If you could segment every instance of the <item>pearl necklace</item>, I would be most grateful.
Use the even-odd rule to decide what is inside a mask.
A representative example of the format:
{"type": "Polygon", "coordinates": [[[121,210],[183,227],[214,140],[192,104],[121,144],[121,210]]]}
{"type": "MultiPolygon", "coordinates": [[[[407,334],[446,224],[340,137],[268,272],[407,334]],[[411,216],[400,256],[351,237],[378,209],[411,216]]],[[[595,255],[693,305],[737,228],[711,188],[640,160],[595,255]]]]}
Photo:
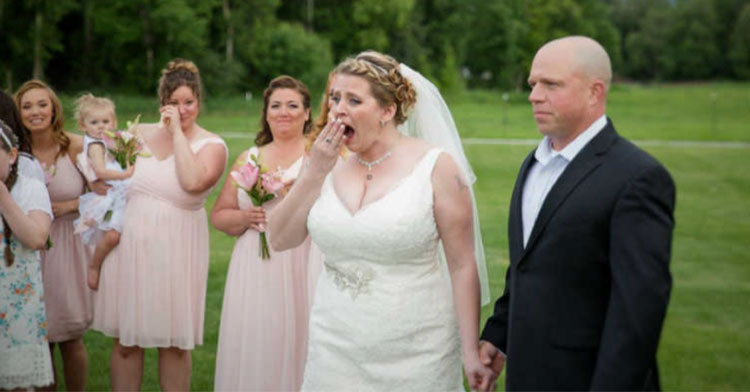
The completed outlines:
{"type": "Polygon", "coordinates": [[[361,165],[367,167],[368,171],[366,178],[368,180],[372,180],[373,177],[372,172],[372,168],[378,165],[387,159],[391,154],[393,150],[388,150],[385,154],[371,162],[366,161],[360,158],[358,154],[356,156],[357,162],[361,165]]]}

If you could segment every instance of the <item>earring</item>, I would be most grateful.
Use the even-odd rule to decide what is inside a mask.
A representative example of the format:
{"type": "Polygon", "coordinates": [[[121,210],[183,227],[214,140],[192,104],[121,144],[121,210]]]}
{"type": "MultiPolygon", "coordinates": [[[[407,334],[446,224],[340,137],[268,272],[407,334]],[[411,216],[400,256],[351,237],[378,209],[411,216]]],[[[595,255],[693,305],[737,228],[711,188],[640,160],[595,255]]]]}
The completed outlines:
{"type": "Polygon", "coordinates": [[[380,125],[381,128],[385,126],[385,121],[383,120],[381,120],[379,121],[380,125]]]}

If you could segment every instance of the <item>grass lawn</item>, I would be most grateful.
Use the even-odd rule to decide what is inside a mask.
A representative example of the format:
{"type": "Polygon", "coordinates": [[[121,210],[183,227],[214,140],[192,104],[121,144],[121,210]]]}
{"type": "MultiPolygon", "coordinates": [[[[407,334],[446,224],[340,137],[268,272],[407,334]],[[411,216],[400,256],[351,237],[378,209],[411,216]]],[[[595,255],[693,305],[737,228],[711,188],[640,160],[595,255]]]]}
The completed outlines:
{"type": "MultiPolygon", "coordinates": [[[[750,194],[750,173],[745,169],[750,153],[747,148],[729,149],[649,146],[645,148],[668,168],[677,183],[676,227],[673,246],[672,269],[674,283],[671,301],[658,355],[663,390],[741,390],[750,388],[750,315],[746,305],[750,300],[750,217],[748,201],[750,194]]],[[[702,84],[671,86],[613,86],[608,112],[623,135],[638,140],[695,140],[750,141],[750,84],[702,84]]],[[[533,147],[504,145],[467,145],[466,149],[479,179],[476,187],[493,297],[501,294],[508,260],[506,227],[510,194],[520,162],[533,147]]],[[[525,97],[519,94],[511,94],[507,103],[495,92],[469,92],[448,99],[463,137],[538,138],[525,97]]],[[[218,328],[225,278],[234,239],[211,229],[211,265],[208,284],[204,344],[193,352],[192,390],[212,390],[218,328]]],[[[247,132],[249,137],[227,139],[231,150],[230,163],[243,150],[249,147],[260,109],[258,101],[219,99],[206,102],[206,110],[199,123],[217,132],[247,132]]],[[[89,332],[85,337],[90,359],[89,390],[108,390],[110,341],[97,332],[89,332]]],[[[115,96],[121,123],[142,112],[146,120],[155,119],[156,99],[115,96]]],[[[158,390],[156,352],[149,349],[146,360],[143,390],[158,390]]],[[[491,313],[491,305],[483,308],[483,320],[491,313]]],[[[210,208],[216,196],[215,191],[206,205],[210,208]]],[[[66,109],[71,100],[66,97],[66,109]]]]}

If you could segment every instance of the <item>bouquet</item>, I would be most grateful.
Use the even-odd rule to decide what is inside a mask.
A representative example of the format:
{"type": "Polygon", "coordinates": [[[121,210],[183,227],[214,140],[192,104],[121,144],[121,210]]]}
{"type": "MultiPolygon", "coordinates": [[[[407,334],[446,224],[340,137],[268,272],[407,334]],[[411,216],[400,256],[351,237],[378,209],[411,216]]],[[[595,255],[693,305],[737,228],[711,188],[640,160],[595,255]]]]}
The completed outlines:
{"type": "MultiPolygon", "coordinates": [[[[251,155],[250,160],[239,167],[239,169],[230,173],[237,187],[244,190],[250,198],[254,206],[261,206],[276,197],[290,185],[284,182],[279,172],[269,172],[260,166],[259,159],[256,155],[251,155]]],[[[265,232],[261,230],[259,234],[260,242],[260,257],[265,260],[270,259],[270,254],[265,232]]]]}
{"type": "Polygon", "coordinates": [[[126,130],[112,132],[110,131],[105,131],[105,139],[107,143],[107,148],[110,153],[118,163],[123,170],[129,166],[133,165],[138,156],[148,156],[149,154],[143,152],[144,143],[138,134],[138,128],[140,116],[139,114],[134,121],[128,121],[126,124],[126,130]]]}

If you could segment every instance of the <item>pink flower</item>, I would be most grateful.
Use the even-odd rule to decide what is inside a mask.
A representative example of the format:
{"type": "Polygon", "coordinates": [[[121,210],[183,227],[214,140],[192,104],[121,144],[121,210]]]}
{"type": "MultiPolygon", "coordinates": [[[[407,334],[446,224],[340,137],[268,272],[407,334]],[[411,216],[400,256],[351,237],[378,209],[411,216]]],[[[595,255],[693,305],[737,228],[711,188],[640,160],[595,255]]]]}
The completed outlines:
{"type": "Polygon", "coordinates": [[[250,190],[255,184],[257,180],[260,171],[259,167],[256,166],[249,162],[247,162],[240,167],[237,171],[232,171],[230,174],[238,186],[246,190],[250,190]]]}
{"type": "Polygon", "coordinates": [[[114,133],[109,133],[105,132],[102,136],[102,138],[104,141],[108,149],[115,149],[116,147],[116,143],[114,139],[115,135],[114,133]]]}
{"type": "Polygon", "coordinates": [[[266,173],[261,176],[262,185],[265,190],[270,193],[276,194],[284,188],[285,184],[281,179],[276,176],[272,174],[266,173]]]}

